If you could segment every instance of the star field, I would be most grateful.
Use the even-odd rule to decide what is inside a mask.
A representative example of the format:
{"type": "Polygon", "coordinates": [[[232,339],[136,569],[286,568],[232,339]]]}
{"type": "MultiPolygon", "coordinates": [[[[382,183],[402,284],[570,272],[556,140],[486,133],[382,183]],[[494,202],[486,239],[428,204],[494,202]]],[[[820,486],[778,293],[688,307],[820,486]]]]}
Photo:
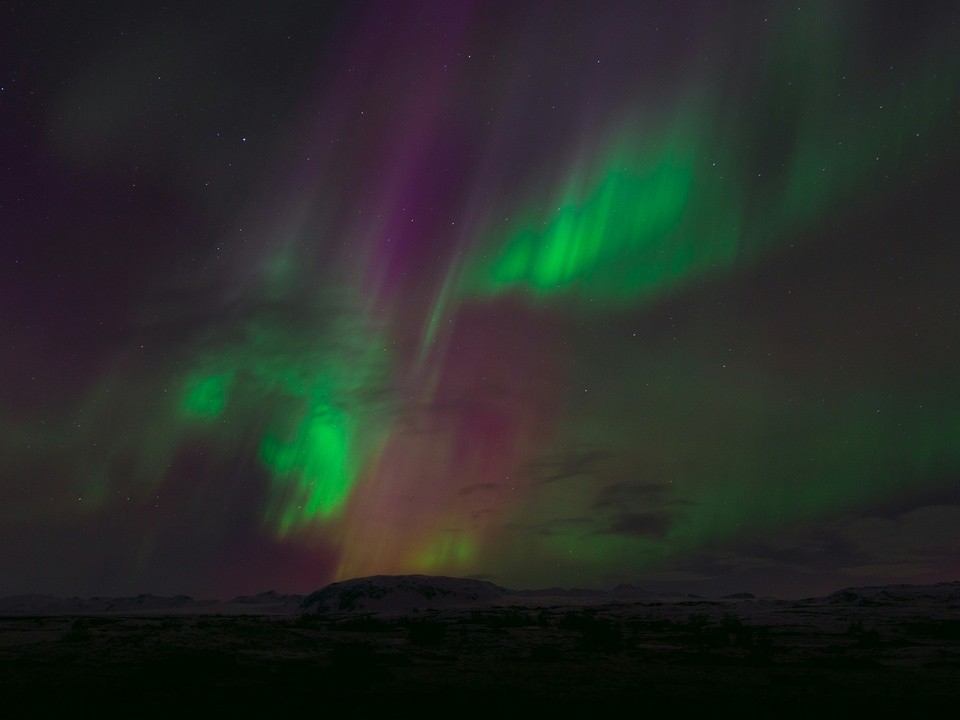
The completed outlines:
{"type": "Polygon", "coordinates": [[[271,589],[304,593],[330,581],[371,574],[424,573],[487,578],[509,586],[610,586],[623,582],[701,591],[813,594],[848,584],[955,580],[960,546],[960,401],[957,219],[960,15],[950,3],[610,2],[589,7],[563,3],[263,3],[229,13],[193,7],[7,7],[11,39],[0,76],[0,536],[0,592],[233,594],[271,589]]]}

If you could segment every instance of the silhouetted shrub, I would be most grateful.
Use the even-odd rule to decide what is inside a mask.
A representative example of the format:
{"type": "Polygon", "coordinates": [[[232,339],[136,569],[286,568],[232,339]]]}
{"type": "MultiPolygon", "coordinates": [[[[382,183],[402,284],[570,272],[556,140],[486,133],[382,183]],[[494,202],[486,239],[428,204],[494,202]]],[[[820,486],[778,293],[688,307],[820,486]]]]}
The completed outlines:
{"type": "Polygon", "coordinates": [[[688,632],[692,635],[695,643],[701,645],[705,645],[705,637],[708,620],[707,615],[693,614],[688,617],[687,628],[688,632]]]}
{"type": "Polygon", "coordinates": [[[622,631],[619,625],[607,620],[598,620],[582,629],[581,646],[585,651],[617,653],[621,651],[623,647],[622,631]]]}
{"type": "Polygon", "coordinates": [[[360,642],[336,643],[333,648],[330,667],[324,677],[331,683],[327,689],[333,696],[344,695],[351,696],[356,693],[364,691],[375,683],[387,681],[393,674],[383,666],[373,646],[360,642]]]}
{"type": "Polygon", "coordinates": [[[382,619],[370,617],[361,617],[341,620],[332,624],[329,629],[334,630],[357,632],[390,632],[396,628],[395,624],[382,619]]]}
{"type": "Polygon", "coordinates": [[[589,652],[620,652],[623,647],[622,631],[619,625],[607,619],[596,617],[595,612],[589,609],[578,612],[567,612],[558,622],[558,628],[579,631],[581,648],[589,652]]]}
{"type": "Polygon", "coordinates": [[[738,616],[732,613],[726,613],[722,619],[721,624],[722,630],[727,634],[728,640],[732,637],[734,644],[740,647],[749,649],[753,644],[753,629],[745,625],[738,616]]]}
{"type": "Polygon", "coordinates": [[[70,629],[61,636],[61,641],[75,643],[88,641],[92,638],[92,634],[90,630],[90,623],[84,618],[78,618],[72,624],[70,629]]]}
{"type": "Polygon", "coordinates": [[[424,621],[409,622],[409,639],[412,644],[422,646],[435,646],[441,644],[446,635],[446,628],[444,624],[439,622],[424,621]]]}
{"type": "Polygon", "coordinates": [[[852,622],[848,628],[846,634],[856,639],[856,646],[862,649],[874,649],[879,648],[881,644],[879,632],[875,629],[865,629],[861,621],[857,620],[852,622]]]}
{"type": "Polygon", "coordinates": [[[336,643],[333,648],[332,659],[333,664],[339,667],[355,667],[360,668],[368,666],[373,663],[375,655],[375,651],[373,647],[368,644],[360,642],[346,642],[344,643],[336,643]]]}
{"type": "Polygon", "coordinates": [[[748,657],[749,661],[755,664],[766,664],[770,662],[771,655],[773,654],[773,645],[770,637],[768,628],[761,627],[756,629],[748,657]]]}
{"type": "Polygon", "coordinates": [[[487,614],[484,618],[483,622],[490,627],[501,628],[510,628],[525,627],[537,624],[533,616],[515,609],[510,609],[493,613],[487,614]]]}
{"type": "Polygon", "coordinates": [[[729,638],[726,629],[722,626],[710,626],[708,616],[701,614],[693,614],[688,617],[686,629],[691,635],[694,643],[702,648],[705,647],[723,647],[729,645],[729,638]]]}
{"type": "Polygon", "coordinates": [[[305,613],[300,616],[295,623],[295,627],[314,629],[321,628],[325,619],[323,616],[312,613],[305,613]]]}
{"type": "Polygon", "coordinates": [[[530,652],[530,660],[537,662],[554,662],[560,659],[560,651],[557,647],[542,645],[533,647],[530,652]]]}
{"type": "Polygon", "coordinates": [[[693,632],[702,632],[706,627],[708,623],[708,616],[701,614],[691,614],[688,618],[688,627],[693,632]]]}
{"type": "Polygon", "coordinates": [[[740,617],[733,613],[725,613],[721,621],[721,627],[727,632],[733,634],[743,627],[744,627],[740,617]]]}
{"type": "Polygon", "coordinates": [[[864,630],[859,636],[857,640],[857,646],[862,649],[866,649],[871,650],[879,648],[882,645],[879,632],[875,629],[871,629],[869,630],[864,630]]]}
{"type": "Polygon", "coordinates": [[[595,611],[589,609],[585,609],[580,611],[568,611],[559,619],[557,624],[560,629],[575,630],[581,630],[596,621],[595,615],[595,611]]]}
{"type": "Polygon", "coordinates": [[[911,622],[904,625],[904,629],[907,634],[917,637],[948,641],[955,641],[960,640],[960,620],[944,620],[942,621],[927,621],[911,622]]]}

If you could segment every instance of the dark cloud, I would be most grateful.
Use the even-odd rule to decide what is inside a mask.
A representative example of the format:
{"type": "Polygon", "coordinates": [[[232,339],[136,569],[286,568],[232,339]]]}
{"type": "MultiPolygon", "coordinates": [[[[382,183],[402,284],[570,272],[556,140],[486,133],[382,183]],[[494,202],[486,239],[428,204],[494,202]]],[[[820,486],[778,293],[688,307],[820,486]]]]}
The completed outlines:
{"type": "Polygon", "coordinates": [[[587,448],[579,449],[572,449],[555,455],[542,457],[535,462],[529,464],[526,469],[544,484],[551,483],[567,479],[593,475],[604,458],[604,453],[597,449],[587,448]]]}
{"type": "Polygon", "coordinates": [[[675,489],[670,485],[647,482],[630,483],[624,482],[619,482],[603,486],[598,492],[597,498],[594,504],[594,509],[633,507],[651,507],[688,505],[692,502],[674,496],[675,489]]]}
{"type": "Polygon", "coordinates": [[[625,514],[616,519],[606,532],[642,538],[658,539],[663,537],[672,525],[673,519],[668,512],[648,512],[646,513],[633,513],[625,514]]]}
{"type": "MultiPolygon", "coordinates": [[[[837,515],[823,524],[786,526],[761,535],[748,528],[744,538],[673,560],[670,565],[644,576],[654,581],[669,581],[689,583],[696,588],[700,582],[704,592],[755,590],[760,587],[773,594],[785,597],[825,594],[841,587],[861,584],[882,584],[894,581],[910,583],[936,582],[939,577],[960,574],[960,504],[926,505],[908,510],[892,518],[870,513],[837,515]]],[[[616,520],[624,533],[649,538],[669,520],[667,514],[626,515],[616,520]]]]}
{"type": "Polygon", "coordinates": [[[595,519],[587,516],[577,516],[573,517],[565,517],[553,519],[549,521],[528,526],[526,525],[517,525],[515,529],[525,530],[528,528],[536,535],[547,537],[552,536],[583,532],[587,526],[595,522],[595,519]]]}
{"type": "Polygon", "coordinates": [[[457,494],[461,496],[470,496],[479,493],[497,490],[499,486],[494,483],[477,483],[465,486],[460,489],[457,494]]]}

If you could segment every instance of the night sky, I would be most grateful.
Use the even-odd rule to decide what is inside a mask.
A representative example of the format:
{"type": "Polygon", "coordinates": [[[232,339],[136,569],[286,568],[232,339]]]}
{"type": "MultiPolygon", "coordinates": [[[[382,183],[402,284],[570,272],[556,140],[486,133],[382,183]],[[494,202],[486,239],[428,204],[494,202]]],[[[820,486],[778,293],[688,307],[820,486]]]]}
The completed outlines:
{"type": "Polygon", "coordinates": [[[2,3],[0,29],[0,591],[76,594],[307,592],[335,580],[374,574],[417,573],[480,577],[512,587],[637,585],[701,593],[749,591],[799,598],[849,585],[955,580],[960,569],[960,5],[917,2],[450,2],[424,3],[2,3]]]}

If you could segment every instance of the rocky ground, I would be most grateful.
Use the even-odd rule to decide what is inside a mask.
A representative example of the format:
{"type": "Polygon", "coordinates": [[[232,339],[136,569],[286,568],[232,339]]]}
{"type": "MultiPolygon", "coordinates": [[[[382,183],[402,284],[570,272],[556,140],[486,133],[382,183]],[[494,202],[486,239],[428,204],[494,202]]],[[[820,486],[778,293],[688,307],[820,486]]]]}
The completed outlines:
{"type": "Polygon", "coordinates": [[[960,699],[960,606],[952,583],[929,592],[876,588],[847,590],[825,598],[791,602],[742,596],[719,599],[535,594],[488,597],[458,596],[443,585],[428,590],[415,608],[408,587],[402,603],[389,604],[392,589],[368,591],[344,586],[342,595],[327,593],[325,603],[302,601],[296,613],[288,599],[283,614],[240,614],[169,609],[139,614],[127,604],[122,612],[48,615],[8,614],[0,620],[0,707],[30,709],[184,709],[200,705],[225,711],[294,711],[340,707],[359,709],[368,706],[420,708],[426,714],[472,713],[479,709],[610,709],[725,708],[767,714],[832,708],[887,713],[948,706],[960,699]],[[380,608],[367,609],[364,597],[380,608]]]}

